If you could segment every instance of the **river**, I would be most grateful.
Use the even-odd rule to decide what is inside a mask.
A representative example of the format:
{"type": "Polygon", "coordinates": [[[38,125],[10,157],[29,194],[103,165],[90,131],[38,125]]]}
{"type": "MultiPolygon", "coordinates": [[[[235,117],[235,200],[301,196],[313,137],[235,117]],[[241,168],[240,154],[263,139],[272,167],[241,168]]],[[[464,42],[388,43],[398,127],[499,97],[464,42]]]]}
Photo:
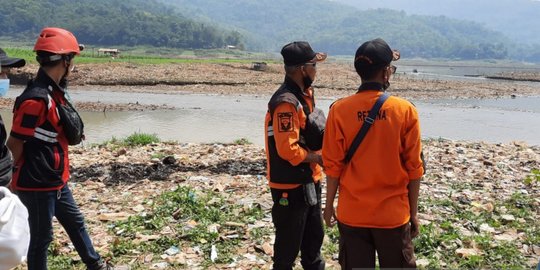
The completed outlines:
{"type": "MultiPolygon", "coordinates": [[[[178,108],[174,110],[167,110],[138,112],[82,112],[87,139],[87,143],[96,143],[116,137],[121,138],[136,132],[153,133],[163,140],[203,143],[222,142],[232,142],[237,139],[244,138],[260,146],[264,145],[263,123],[269,96],[247,96],[243,95],[231,96],[191,94],[169,94],[135,93],[104,91],[88,91],[78,90],[70,92],[72,99],[82,102],[89,101],[98,101],[112,103],[138,102],[142,104],[166,104],[178,108]]],[[[483,141],[494,143],[507,143],[513,141],[523,141],[531,145],[540,145],[540,97],[520,97],[516,98],[447,100],[414,101],[420,113],[422,134],[424,138],[444,138],[456,140],[483,141]]],[[[318,106],[327,112],[334,99],[318,99],[318,106]]],[[[3,110],[2,114],[8,129],[11,125],[11,113],[3,110]]],[[[13,89],[8,96],[16,96],[22,89],[13,89]]]]}

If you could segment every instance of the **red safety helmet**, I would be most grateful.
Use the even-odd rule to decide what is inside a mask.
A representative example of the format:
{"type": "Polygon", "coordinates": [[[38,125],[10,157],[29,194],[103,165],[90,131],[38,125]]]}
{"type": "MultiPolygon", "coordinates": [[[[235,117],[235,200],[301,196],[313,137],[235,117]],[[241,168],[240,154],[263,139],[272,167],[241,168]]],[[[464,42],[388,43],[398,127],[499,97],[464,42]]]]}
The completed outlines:
{"type": "Polygon", "coordinates": [[[77,40],[73,34],[65,29],[52,27],[47,27],[42,30],[36,42],[34,47],[34,51],[44,51],[59,55],[63,55],[74,54],[79,55],[81,50],[85,47],[81,44],[79,44],[77,40]]]}

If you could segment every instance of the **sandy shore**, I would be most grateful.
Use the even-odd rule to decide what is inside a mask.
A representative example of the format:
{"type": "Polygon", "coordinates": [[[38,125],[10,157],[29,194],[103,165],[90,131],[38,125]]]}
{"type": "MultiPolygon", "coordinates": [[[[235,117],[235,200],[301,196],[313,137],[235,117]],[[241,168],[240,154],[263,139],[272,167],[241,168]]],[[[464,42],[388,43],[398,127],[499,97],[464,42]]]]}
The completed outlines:
{"type": "MultiPolygon", "coordinates": [[[[250,64],[233,63],[229,64],[212,64],[208,63],[147,65],[124,63],[111,63],[109,64],[79,64],[70,81],[70,89],[73,91],[90,89],[95,90],[106,89],[112,91],[159,93],[169,93],[174,92],[231,95],[271,95],[279,86],[283,80],[282,64],[269,64],[267,71],[254,71],[250,64]]],[[[516,80],[480,80],[476,81],[438,80],[421,79],[411,74],[404,74],[398,72],[393,79],[390,91],[393,95],[416,100],[450,98],[490,98],[524,96],[540,96],[540,88],[532,86],[517,80],[532,80],[540,78],[540,74],[532,73],[511,73],[503,75],[516,80]]],[[[318,76],[314,85],[318,96],[337,98],[343,97],[354,93],[360,81],[352,66],[341,63],[329,62],[318,66],[318,76]]],[[[78,106],[83,110],[95,111],[108,110],[142,110],[165,109],[162,105],[145,106],[139,105],[86,103],[78,106]]],[[[14,72],[12,81],[18,83],[25,83],[35,72],[38,66],[30,65],[14,72]]],[[[0,108],[9,108],[11,103],[0,99],[0,108]]]]}

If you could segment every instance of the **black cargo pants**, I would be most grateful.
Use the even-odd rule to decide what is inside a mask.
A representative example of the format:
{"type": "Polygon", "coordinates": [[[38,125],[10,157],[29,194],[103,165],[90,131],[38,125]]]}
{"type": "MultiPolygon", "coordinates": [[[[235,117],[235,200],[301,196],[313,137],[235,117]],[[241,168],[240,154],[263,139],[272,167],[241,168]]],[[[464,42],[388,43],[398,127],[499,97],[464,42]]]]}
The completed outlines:
{"type": "Polygon", "coordinates": [[[317,204],[313,206],[308,206],[305,201],[304,196],[303,187],[285,190],[281,189],[271,189],[273,201],[272,214],[273,221],[276,233],[274,248],[273,269],[279,270],[284,269],[293,269],[294,263],[299,251],[301,252],[301,263],[304,269],[321,270],[325,268],[325,263],[320,252],[324,236],[321,212],[321,188],[319,182],[315,186],[317,197],[317,204]],[[286,200],[282,199],[286,196],[286,200]]]}

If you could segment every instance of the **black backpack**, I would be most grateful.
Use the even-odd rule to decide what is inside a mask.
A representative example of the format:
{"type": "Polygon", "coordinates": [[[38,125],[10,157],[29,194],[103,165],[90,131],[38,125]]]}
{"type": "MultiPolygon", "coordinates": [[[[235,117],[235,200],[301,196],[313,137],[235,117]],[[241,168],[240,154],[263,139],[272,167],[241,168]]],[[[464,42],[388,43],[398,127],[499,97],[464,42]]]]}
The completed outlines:
{"type": "Polygon", "coordinates": [[[64,133],[68,141],[69,145],[76,145],[80,143],[84,138],[84,124],[80,116],[76,110],[66,98],[66,103],[62,104],[55,100],[56,105],[60,118],[60,123],[63,127],[64,133]]]}
{"type": "Polygon", "coordinates": [[[315,106],[315,104],[313,101],[313,110],[311,113],[309,110],[309,106],[300,94],[296,91],[291,91],[299,102],[302,104],[303,110],[307,118],[305,124],[305,128],[300,134],[305,144],[310,150],[315,151],[322,149],[323,138],[326,124],[326,118],[323,111],[315,106]]]}

